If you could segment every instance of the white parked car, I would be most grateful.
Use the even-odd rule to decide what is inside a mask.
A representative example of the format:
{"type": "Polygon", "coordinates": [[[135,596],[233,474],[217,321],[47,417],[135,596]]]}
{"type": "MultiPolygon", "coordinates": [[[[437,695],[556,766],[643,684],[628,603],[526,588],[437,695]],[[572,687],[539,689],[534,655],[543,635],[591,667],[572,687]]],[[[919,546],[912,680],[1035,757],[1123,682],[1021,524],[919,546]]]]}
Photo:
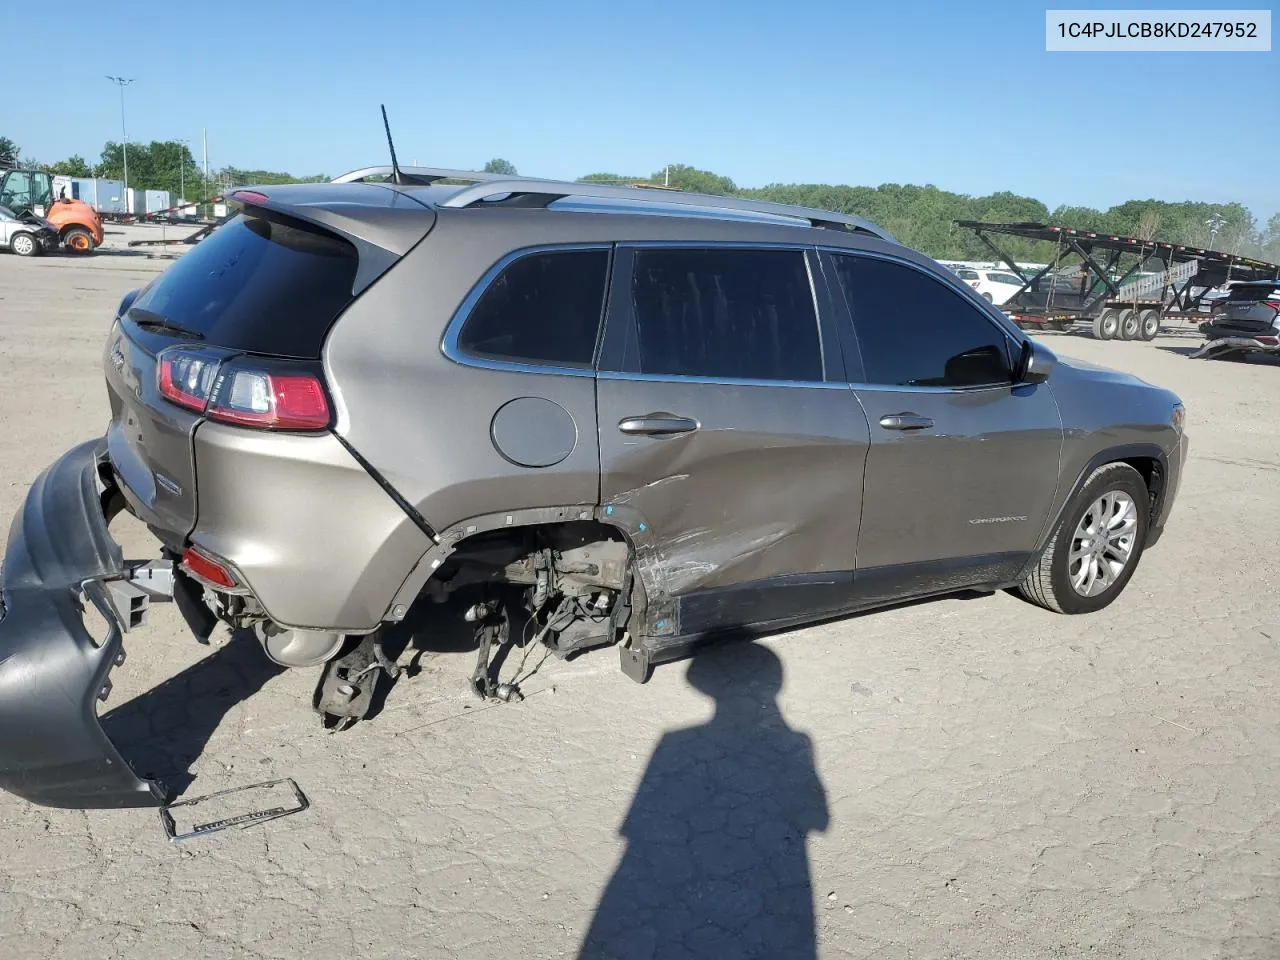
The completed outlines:
{"type": "Polygon", "coordinates": [[[31,215],[19,216],[6,206],[0,206],[0,250],[6,249],[21,256],[35,256],[57,248],[58,236],[56,229],[46,221],[31,215]]]}
{"type": "Polygon", "coordinates": [[[1023,286],[1022,281],[1013,273],[1006,271],[960,267],[955,270],[956,274],[988,300],[1000,306],[1023,286]]]}

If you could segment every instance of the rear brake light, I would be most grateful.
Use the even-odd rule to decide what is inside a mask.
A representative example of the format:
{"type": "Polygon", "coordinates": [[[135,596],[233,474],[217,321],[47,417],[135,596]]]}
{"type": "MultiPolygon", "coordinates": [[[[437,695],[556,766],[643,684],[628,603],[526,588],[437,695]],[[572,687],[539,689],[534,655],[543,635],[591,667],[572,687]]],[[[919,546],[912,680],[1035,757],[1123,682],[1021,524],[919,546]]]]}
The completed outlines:
{"type": "Polygon", "coordinates": [[[265,205],[269,200],[269,196],[256,191],[244,190],[238,190],[231,194],[231,199],[240,203],[256,205],[265,205]]]}
{"type": "Polygon", "coordinates": [[[234,366],[219,377],[207,414],[210,419],[231,424],[272,429],[319,430],[329,427],[331,415],[324,389],[318,377],[305,373],[284,373],[234,366]]]}
{"type": "Polygon", "coordinates": [[[193,547],[188,547],[183,552],[181,566],[197,577],[215,585],[227,588],[234,588],[238,585],[236,580],[227,568],[193,547]]]}
{"type": "Polygon", "coordinates": [[[225,360],[197,348],[172,346],[158,355],[157,376],[159,393],[170,402],[219,422],[263,429],[294,430],[325,430],[331,423],[331,411],[322,379],[299,363],[242,357],[225,360]]]}
{"type": "Polygon", "coordinates": [[[158,355],[158,390],[164,398],[182,407],[197,412],[203,412],[209,400],[220,363],[220,359],[189,348],[168,348],[158,355]]]}
{"type": "Polygon", "coordinates": [[[1267,306],[1279,312],[1280,312],[1280,300],[1267,300],[1263,301],[1263,305],[1267,306]]]}

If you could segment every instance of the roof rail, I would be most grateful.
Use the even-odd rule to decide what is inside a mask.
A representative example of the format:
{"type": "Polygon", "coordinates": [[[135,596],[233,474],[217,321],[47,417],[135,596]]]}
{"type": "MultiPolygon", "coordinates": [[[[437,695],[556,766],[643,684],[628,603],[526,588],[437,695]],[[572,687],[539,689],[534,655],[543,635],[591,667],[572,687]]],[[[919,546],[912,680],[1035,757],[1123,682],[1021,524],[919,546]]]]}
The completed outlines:
{"type": "Polygon", "coordinates": [[[569,182],[494,175],[480,175],[473,186],[465,187],[439,203],[442,208],[468,208],[493,198],[501,198],[489,202],[526,206],[544,206],[559,199],[580,198],[630,200],[662,205],[681,205],[742,211],[807,221],[813,227],[865,232],[892,243],[897,243],[894,237],[875,223],[854,215],[767,201],[676,191],[661,191],[588,182],[569,182]]]}
{"type": "MultiPolygon", "coordinates": [[[[440,180],[457,180],[474,183],[479,183],[510,179],[510,174],[504,174],[425,167],[401,166],[400,172],[410,184],[427,185],[440,180]]],[[[354,170],[333,179],[331,183],[342,183],[361,182],[372,176],[391,176],[394,171],[390,165],[379,165],[354,170]]]]}

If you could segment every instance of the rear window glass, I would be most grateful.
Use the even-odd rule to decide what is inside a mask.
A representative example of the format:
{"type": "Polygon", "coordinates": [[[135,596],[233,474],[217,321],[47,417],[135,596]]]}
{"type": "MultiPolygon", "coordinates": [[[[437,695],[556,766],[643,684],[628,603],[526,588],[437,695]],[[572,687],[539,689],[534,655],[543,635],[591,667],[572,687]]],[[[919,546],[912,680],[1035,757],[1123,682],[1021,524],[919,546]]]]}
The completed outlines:
{"type": "Polygon", "coordinates": [[[989,281],[1006,284],[1019,285],[1023,283],[1019,278],[1012,274],[1006,273],[988,273],[987,277],[989,281]]]}
{"type": "Polygon", "coordinates": [[[1227,299],[1231,301],[1259,301],[1273,298],[1274,294],[1280,289],[1280,284],[1261,284],[1259,285],[1241,285],[1233,287],[1228,294],[1227,299]]]}
{"type": "Polygon", "coordinates": [[[251,352],[311,359],[319,357],[326,332],[340,313],[354,300],[352,289],[359,264],[355,246],[340,237],[293,222],[242,215],[216,229],[173,264],[138,296],[131,308],[197,334],[210,344],[251,352]]]}
{"type": "Polygon", "coordinates": [[[508,265],[479,298],[458,334],[458,347],[467,354],[504,361],[582,367],[591,367],[602,315],[609,256],[607,249],[547,252],[523,256],[508,265]]]}

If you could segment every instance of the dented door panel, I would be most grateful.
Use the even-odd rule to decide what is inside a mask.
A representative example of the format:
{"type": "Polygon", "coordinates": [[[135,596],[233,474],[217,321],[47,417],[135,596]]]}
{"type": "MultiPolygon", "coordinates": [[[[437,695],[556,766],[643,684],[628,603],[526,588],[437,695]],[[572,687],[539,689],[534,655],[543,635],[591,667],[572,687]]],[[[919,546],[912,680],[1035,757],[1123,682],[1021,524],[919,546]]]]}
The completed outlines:
{"type": "MultiPolygon", "coordinates": [[[[866,418],[846,384],[747,385],[602,372],[598,383],[602,515],[625,530],[637,547],[638,572],[653,606],[701,591],[806,574],[851,571],[855,564],[863,473],[870,437],[866,418]],[[696,420],[697,429],[670,434],[634,434],[618,428],[627,419],[659,415],[696,420]]],[[[699,623],[697,629],[734,625],[731,605],[715,607],[720,624],[699,623]]],[[[660,626],[662,632],[682,632],[679,622],[660,626]]]]}

